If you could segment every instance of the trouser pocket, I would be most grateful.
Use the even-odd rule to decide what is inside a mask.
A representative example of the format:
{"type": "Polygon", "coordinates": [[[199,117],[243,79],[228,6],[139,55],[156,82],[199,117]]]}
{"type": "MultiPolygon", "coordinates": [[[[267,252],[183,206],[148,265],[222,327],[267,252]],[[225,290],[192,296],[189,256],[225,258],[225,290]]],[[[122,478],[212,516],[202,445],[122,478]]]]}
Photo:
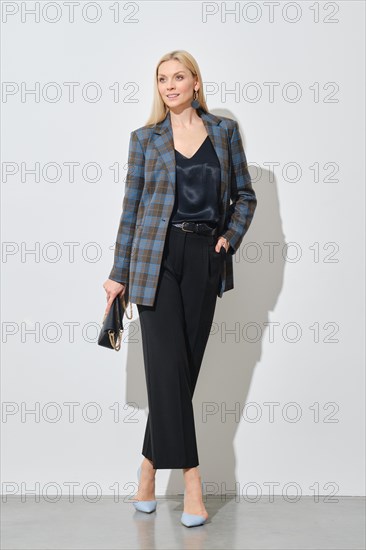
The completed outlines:
{"type": "Polygon", "coordinates": [[[208,245],[210,271],[210,275],[215,276],[223,275],[223,271],[226,254],[226,250],[224,246],[221,247],[219,252],[216,252],[215,247],[215,243],[213,243],[208,245]]]}

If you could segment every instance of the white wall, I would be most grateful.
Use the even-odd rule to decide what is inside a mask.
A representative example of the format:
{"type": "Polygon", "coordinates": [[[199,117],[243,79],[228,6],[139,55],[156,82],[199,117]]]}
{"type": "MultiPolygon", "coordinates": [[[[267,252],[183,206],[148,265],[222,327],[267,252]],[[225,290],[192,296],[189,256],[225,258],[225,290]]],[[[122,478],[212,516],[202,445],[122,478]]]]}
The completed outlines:
{"type": "MultiPolygon", "coordinates": [[[[194,399],[201,472],[208,492],[231,491],[236,480],[240,494],[360,495],[364,493],[364,219],[364,6],[363,2],[278,2],[272,21],[267,3],[227,3],[227,9],[237,7],[237,16],[224,17],[221,3],[179,2],[137,2],[120,11],[120,22],[113,22],[115,2],[99,2],[100,20],[93,24],[82,18],[81,5],[75,8],[75,22],[70,24],[66,5],[59,3],[59,22],[48,23],[44,12],[36,24],[32,15],[4,14],[14,3],[3,2],[3,103],[2,270],[3,494],[37,491],[68,495],[68,483],[75,483],[74,494],[93,494],[95,485],[107,495],[135,493],[136,469],[140,462],[147,407],[140,329],[135,305],[133,323],[126,322],[126,340],[120,354],[97,346],[96,341],[105,306],[104,282],[112,268],[114,243],[121,211],[130,131],[145,124],[150,111],[154,66],[161,55],[177,47],[191,51],[201,67],[210,111],[238,119],[258,201],[255,218],[234,261],[235,288],[218,300],[214,322],[194,399]],[[103,95],[97,102],[85,100],[95,95],[90,83],[96,82],[103,95]],[[96,175],[87,163],[95,163],[101,171],[95,182],[86,180],[96,175]],[[77,83],[74,101],[69,99],[69,82],[77,83]],[[37,99],[20,88],[40,89],[37,99]],[[56,82],[60,97],[53,103],[55,88],[46,87],[56,82]],[[77,163],[73,179],[66,163],[77,163]],[[276,243],[272,261],[268,243],[276,243]],[[25,172],[37,166],[38,177],[25,172]],[[67,403],[75,403],[73,420],[67,403]],[[237,87],[237,96],[224,92],[237,87]],[[275,83],[273,100],[269,83],[275,83]],[[205,21],[204,10],[213,12],[205,21]]],[[[160,470],[157,477],[157,494],[175,493],[183,488],[181,471],[160,470]]],[[[94,7],[89,6],[89,18],[95,17],[94,7]]],[[[49,8],[49,19],[57,12],[49,8]]]]}

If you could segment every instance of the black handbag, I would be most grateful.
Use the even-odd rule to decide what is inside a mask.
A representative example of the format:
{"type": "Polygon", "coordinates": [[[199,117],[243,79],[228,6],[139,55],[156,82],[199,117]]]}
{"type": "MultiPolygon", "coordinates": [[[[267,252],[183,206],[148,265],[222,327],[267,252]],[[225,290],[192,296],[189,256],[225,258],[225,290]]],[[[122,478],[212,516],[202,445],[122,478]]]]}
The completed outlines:
{"type": "Polygon", "coordinates": [[[103,317],[102,326],[98,339],[98,344],[107,348],[119,351],[121,346],[122,336],[124,328],[123,325],[123,317],[125,312],[128,319],[132,319],[132,305],[130,301],[130,317],[128,317],[126,309],[127,308],[124,295],[118,295],[112,303],[109,312],[103,317]]]}

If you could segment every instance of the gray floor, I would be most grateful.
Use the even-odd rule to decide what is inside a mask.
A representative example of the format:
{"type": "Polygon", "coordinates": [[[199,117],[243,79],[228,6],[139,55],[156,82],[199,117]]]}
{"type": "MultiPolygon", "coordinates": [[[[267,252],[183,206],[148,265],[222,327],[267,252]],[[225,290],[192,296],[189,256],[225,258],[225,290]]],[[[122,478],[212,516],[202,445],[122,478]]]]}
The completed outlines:
{"type": "Polygon", "coordinates": [[[58,550],[81,549],[85,550],[140,549],[258,549],[262,550],[277,549],[304,549],[308,550],[337,549],[348,550],[365,548],[365,499],[356,497],[339,497],[338,503],[325,503],[322,496],[317,504],[312,497],[303,497],[296,503],[288,503],[281,497],[275,497],[274,502],[269,502],[266,497],[255,503],[250,503],[243,500],[237,501],[232,497],[222,500],[218,497],[204,497],[206,507],[210,517],[205,525],[188,529],[179,522],[183,506],[182,497],[158,498],[157,511],[149,515],[136,511],[133,505],[120,496],[116,502],[110,497],[104,497],[96,503],[89,503],[78,496],[73,503],[64,497],[56,503],[45,502],[43,498],[37,503],[32,496],[22,503],[19,497],[11,497],[1,504],[2,533],[1,550],[20,550],[37,549],[58,550]]]}

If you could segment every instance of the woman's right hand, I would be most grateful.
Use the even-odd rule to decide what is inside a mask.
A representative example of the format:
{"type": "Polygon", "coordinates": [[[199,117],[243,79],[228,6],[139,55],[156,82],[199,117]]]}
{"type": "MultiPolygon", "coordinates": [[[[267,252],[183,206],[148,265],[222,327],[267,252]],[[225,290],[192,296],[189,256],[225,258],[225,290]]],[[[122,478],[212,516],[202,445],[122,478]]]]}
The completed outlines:
{"type": "Polygon", "coordinates": [[[126,284],[116,282],[108,278],[103,285],[107,295],[107,305],[104,316],[107,315],[114,300],[118,294],[122,296],[125,292],[126,288],[126,284]]]}

